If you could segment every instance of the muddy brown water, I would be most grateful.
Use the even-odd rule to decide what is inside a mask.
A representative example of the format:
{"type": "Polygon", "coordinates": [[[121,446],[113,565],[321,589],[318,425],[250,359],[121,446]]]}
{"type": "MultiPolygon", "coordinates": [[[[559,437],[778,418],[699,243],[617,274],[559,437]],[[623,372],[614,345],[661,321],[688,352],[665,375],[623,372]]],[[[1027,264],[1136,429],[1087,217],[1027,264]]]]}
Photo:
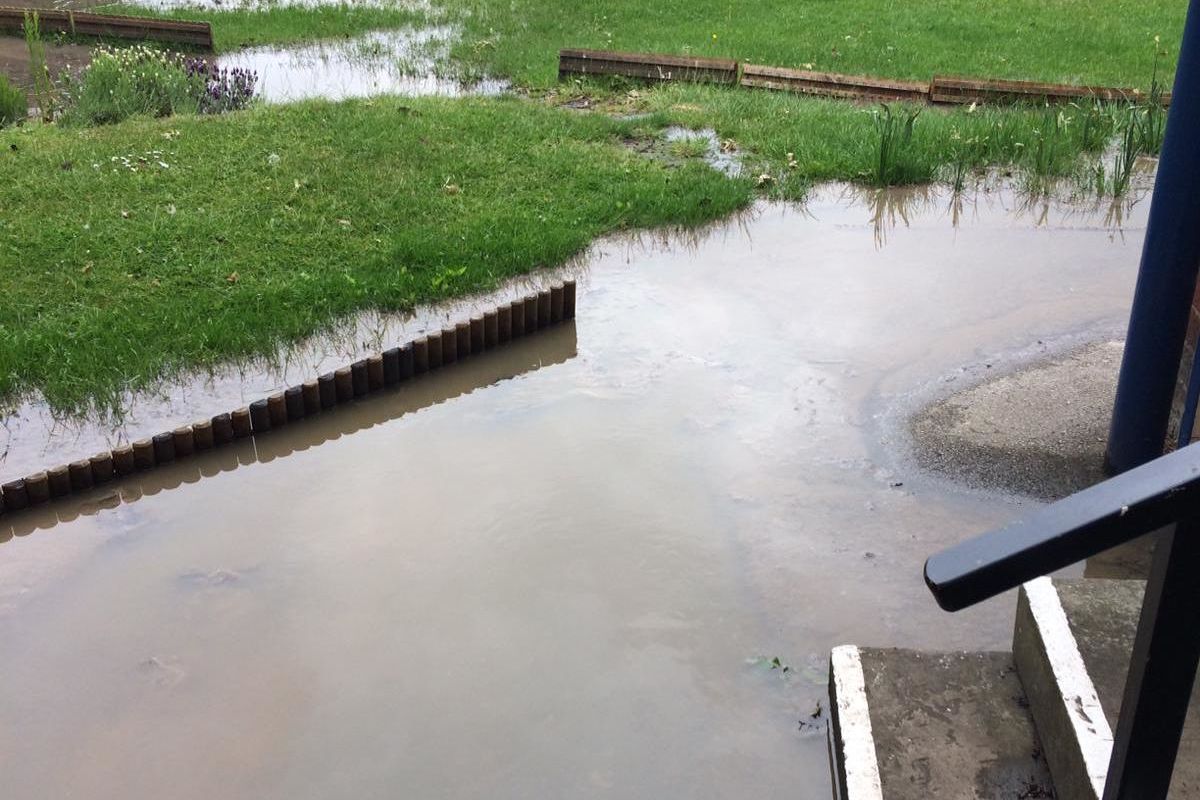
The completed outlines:
{"type": "MultiPolygon", "coordinates": [[[[901,422],[911,410],[988,365],[1120,331],[1132,292],[1147,202],[1123,210],[1120,229],[1105,209],[1026,204],[1008,192],[981,193],[956,211],[940,191],[879,195],[829,186],[802,209],[767,204],[698,235],[651,234],[602,242],[572,271],[580,281],[577,321],[378,397],[21,518],[0,543],[0,760],[5,798],[664,797],[829,796],[824,704],[827,649],[836,644],[1008,648],[1014,607],[1010,595],[954,616],[939,611],[923,588],[920,565],[931,552],[1019,515],[1032,501],[957,488],[910,466],[901,422]]],[[[132,426],[195,417],[212,393],[225,405],[234,376],[198,380],[135,403],[132,426]]],[[[361,346],[359,329],[338,343],[301,347],[299,361],[243,378],[254,396],[284,383],[327,348],[346,358],[361,346]]],[[[430,310],[379,335],[398,340],[447,313],[430,310]]],[[[13,426],[18,444],[39,428],[13,426]]]]}
{"type": "MultiPolygon", "coordinates": [[[[33,87],[33,75],[31,71],[28,47],[24,38],[0,35],[0,74],[10,79],[15,85],[24,89],[31,95],[33,87]]],[[[77,44],[55,44],[47,43],[45,47],[46,63],[52,78],[56,83],[61,81],[63,73],[76,72],[91,61],[91,48],[77,44]]]]}
{"type": "MultiPolygon", "coordinates": [[[[23,36],[0,35],[0,73],[28,92],[32,92],[33,78],[30,68],[28,47],[23,36]]],[[[91,47],[76,44],[44,42],[46,63],[53,80],[58,81],[63,73],[77,71],[90,62],[91,47]]],[[[104,4],[108,0],[4,0],[0,5],[4,6],[34,9],[65,10],[81,10],[104,4]]]]}

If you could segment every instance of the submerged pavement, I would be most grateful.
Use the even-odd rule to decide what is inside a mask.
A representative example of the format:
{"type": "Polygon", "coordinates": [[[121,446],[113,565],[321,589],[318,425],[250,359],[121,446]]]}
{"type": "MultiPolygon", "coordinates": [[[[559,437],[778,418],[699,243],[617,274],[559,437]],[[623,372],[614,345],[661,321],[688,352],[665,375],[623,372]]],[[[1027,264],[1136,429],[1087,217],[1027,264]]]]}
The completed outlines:
{"type": "MultiPolygon", "coordinates": [[[[803,208],[768,204],[702,232],[604,240],[568,271],[580,281],[576,324],[446,369],[382,396],[25,516],[0,532],[0,768],[7,797],[395,797],[636,797],[825,796],[829,790],[823,704],[829,647],[846,642],[883,647],[1006,649],[1012,632],[1011,595],[951,617],[926,595],[920,568],[929,553],[1018,516],[1034,500],[960,485],[920,468],[907,420],[998,362],[1110,340],[1126,321],[1148,203],[1119,210],[1030,202],[998,189],[955,200],[935,190],[875,192],[826,186],[803,208]]],[[[131,401],[127,428],[194,418],[212,397],[269,392],[336,351],[341,361],[363,346],[361,323],[343,338],[305,344],[294,361],[203,376],[131,401]]],[[[30,405],[8,433],[16,459],[69,449],[102,434],[93,422],[55,429],[30,405]]],[[[380,323],[376,348],[495,297],[380,323]]]]}
{"type": "Polygon", "coordinates": [[[923,409],[912,419],[912,430],[920,465],[975,485],[1051,499],[1062,497],[1106,479],[1102,466],[1123,348],[1121,341],[1101,341],[1064,354],[1048,356],[1016,368],[996,363],[987,379],[923,409]]]}

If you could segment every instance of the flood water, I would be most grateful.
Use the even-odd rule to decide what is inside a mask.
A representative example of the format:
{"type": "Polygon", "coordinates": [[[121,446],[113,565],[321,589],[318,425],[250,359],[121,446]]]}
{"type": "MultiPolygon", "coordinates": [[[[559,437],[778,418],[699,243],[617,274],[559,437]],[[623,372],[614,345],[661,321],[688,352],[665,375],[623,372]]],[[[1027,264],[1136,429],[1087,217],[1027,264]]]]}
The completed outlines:
{"type": "MultiPolygon", "coordinates": [[[[1024,500],[955,488],[912,468],[903,434],[906,414],[985,362],[1001,368],[1037,343],[1050,348],[1119,334],[1128,310],[1148,202],[1120,213],[1052,204],[1029,206],[1007,191],[980,193],[956,207],[941,191],[873,193],[828,186],[802,209],[768,203],[701,234],[609,239],[569,270],[580,280],[577,320],[415,381],[397,391],[19,518],[0,537],[0,767],[6,798],[228,798],[829,797],[824,701],[827,651],[835,644],[1008,648],[1014,607],[1010,595],[953,617],[938,610],[923,588],[920,565],[931,552],[1022,514],[1024,500]]],[[[206,378],[134,408],[131,426],[175,410],[179,422],[202,415],[206,378]]],[[[286,383],[309,364],[244,376],[258,395],[286,383]]],[[[383,327],[389,342],[439,318],[433,311],[383,327]]],[[[18,442],[37,437],[36,413],[12,429],[18,442]]],[[[235,379],[220,374],[210,384],[220,399],[235,379]]],[[[362,329],[328,350],[354,349],[362,329]]]]}
{"type": "MultiPolygon", "coordinates": [[[[308,8],[326,6],[352,10],[358,8],[389,7],[408,8],[428,12],[432,11],[431,4],[425,0],[137,0],[136,5],[159,10],[190,8],[221,10],[265,11],[273,8],[296,7],[308,8]]],[[[53,2],[73,3],[78,0],[49,0],[53,2]]],[[[82,0],[95,5],[97,0],[82,0]]]]}
{"type": "Polygon", "coordinates": [[[439,74],[437,65],[446,63],[453,32],[450,28],[432,27],[419,29],[376,31],[342,40],[323,41],[286,47],[255,47],[234,51],[218,57],[219,67],[249,69],[258,74],[257,96],[269,103],[282,103],[314,98],[337,100],[386,94],[425,96],[497,95],[507,90],[508,81],[488,79],[466,84],[452,76],[439,74]]]}
{"type": "Polygon", "coordinates": [[[687,142],[702,142],[705,148],[703,159],[711,168],[730,177],[740,176],[742,172],[741,160],[730,144],[728,149],[723,148],[720,140],[715,131],[707,128],[698,131],[678,126],[671,126],[664,131],[663,140],[668,143],[687,142]]]}
{"type": "MultiPolygon", "coordinates": [[[[497,96],[511,88],[507,80],[487,78],[465,82],[447,71],[449,48],[456,34],[451,27],[435,26],[425,28],[373,31],[359,36],[287,46],[250,47],[220,55],[216,60],[219,67],[249,69],[257,74],[256,96],[268,103],[286,103],[318,98],[337,100],[383,95],[456,97],[466,95],[497,96]]],[[[10,75],[18,86],[31,87],[27,48],[22,38],[0,36],[0,74],[10,75]]],[[[58,43],[47,47],[48,64],[55,79],[63,72],[80,72],[91,60],[90,46],[58,43]]]]}

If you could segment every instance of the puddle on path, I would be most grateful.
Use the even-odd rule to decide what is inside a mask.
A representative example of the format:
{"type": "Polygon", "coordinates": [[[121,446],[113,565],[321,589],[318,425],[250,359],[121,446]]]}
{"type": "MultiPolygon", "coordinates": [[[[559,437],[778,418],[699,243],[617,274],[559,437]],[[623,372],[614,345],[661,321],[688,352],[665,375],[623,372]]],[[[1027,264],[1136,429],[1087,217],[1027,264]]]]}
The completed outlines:
{"type": "MultiPolygon", "coordinates": [[[[1014,609],[1011,596],[952,617],[938,610],[923,588],[920,565],[930,552],[1012,518],[1024,509],[1011,499],[948,488],[903,466],[896,415],[975,363],[1042,342],[1108,336],[1125,322],[1149,203],[1138,204],[1117,233],[1097,214],[1054,204],[1031,212],[1005,192],[982,194],[953,217],[945,195],[932,191],[883,237],[878,198],[834,187],[819,191],[803,211],[773,204],[693,237],[658,234],[602,242],[581,267],[577,323],[415,382],[401,391],[77,499],[52,512],[63,523],[0,543],[0,770],[9,796],[297,798],[410,796],[436,798],[828,796],[824,732],[810,717],[823,696],[828,647],[843,644],[1007,648],[1014,609]],[[784,674],[755,659],[777,657],[793,668],[784,674]]],[[[174,407],[199,407],[200,381],[174,407]]],[[[273,387],[270,375],[250,376],[254,395],[273,387]]]]}
{"type": "Polygon", "coordinates": [[[344,40],[319,42],[288,47],[260,47],[243,49],[218,57],[219,67],[250,69],[258,74],[258,96],[273,104],[313,98],[336,100],[385,94],[424,96],[498,95],[507,90],[509,82],[492,79],[466,84],[453,77],[438,75],[437,65],[446,62],[453,33],[448,27],[373,32],[344,40]]]}

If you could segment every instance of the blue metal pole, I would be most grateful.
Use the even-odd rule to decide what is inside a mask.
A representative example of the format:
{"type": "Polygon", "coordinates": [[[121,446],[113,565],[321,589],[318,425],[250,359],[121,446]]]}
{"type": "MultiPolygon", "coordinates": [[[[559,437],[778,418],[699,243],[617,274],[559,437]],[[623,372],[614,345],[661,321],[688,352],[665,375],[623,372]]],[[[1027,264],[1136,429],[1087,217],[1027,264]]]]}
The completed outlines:
{"type": "Polygon", "coordinates": [[[1200,0],[1191,0],[1180,49],[1171,105],[1153,195],[1116,396],[1105,462],[1109,471],[1118,474],[1162,455],[1200,259],[1200,0]]]}
{"type": "Polygon", "coordinates": [[[1200,401],[1200,348],[1193,353],[1192,362],[1183,411],[1176,443],[1178,449],[1189,445],[1196,420],[1198,401],[1200,401]]]}

